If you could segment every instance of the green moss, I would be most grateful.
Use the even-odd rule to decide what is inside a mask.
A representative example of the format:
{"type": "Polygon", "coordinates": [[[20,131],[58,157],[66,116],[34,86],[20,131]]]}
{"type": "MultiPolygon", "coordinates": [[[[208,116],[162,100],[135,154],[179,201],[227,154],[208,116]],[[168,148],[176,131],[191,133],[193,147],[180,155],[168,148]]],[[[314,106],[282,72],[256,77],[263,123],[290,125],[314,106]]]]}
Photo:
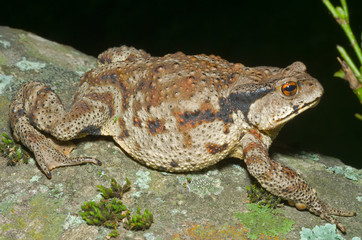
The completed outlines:
{"type": "Polygon", "coordinates": [[[129,213],[126,207],[122,203],[122,202],[114,198],[110,200],[101,199],[98,203],[93,201],[85,202],[81,207],[82,211],[78,214],[90,225],[104,226],[113,229],[118,227],[120,223],[129,213]]]}
{"type": "Polygon", "coordinates": [[[21,239],[58,239],[62,233],[62,224],[67,216],[56,211],[61,203],[63,202],[59,200],[50,199],[43,195],[37,195],[31,199],[28,205],[30,208],[26,215],[21,215],[14,211],[8,213],[7,218],[7,222],[0,227],[1,233],[0,240],[9,239],[9,236],[13,236],[20,232],[25,234],[21,239]]]}
{"type": "Polygon", "coordinates": [[[247,186],[247,194],[249,199],[251,203],[256,203],[261,206],[265,206],[269,208],[276,208],[284,205],[282,204],[281,203],[281,199],[267,191],[258,184],[252,184],[251,187],[247,186]]]}
{"type": "Polygon", "coordinates": [[[117,198],[121,199],[124,193],[128,191],[129,191],[131,185],[130,181],[126,178],[126,184],[125,184],[122,186],[118,184],[114,178],[112,178],[111,181],[111,188],[106,188],[103,186],[99,185],[98,188],[102,193],[103,198],[107,199],[112,198],[117,198]]]}
{"type": "Polygon", "coordinates": [[[247,237],[252,239],[256,239],[262,235],[274,237],[280,234],[285,234],[293,229],[294,221],[289,219],[285,217],[283,212],[278,209],[272,209],[256,204],[248,204],[249,212],[245,213],[235,213],[235,217],[248,229],[247,237]]]}
{"type": "Polygon", "coordinates": [[[27,164],[29,161],[29,155],[22,149],[20,145],[14,143],[14,142],[7,134],[3,133],[2,134],[2,138],[0,142],[0,155],[1,155],[8,159],[7,165],[10,166],[15,166],[15,165],[23,162],[23,163],[27,164]]]}
{"type": "Polygon", "coordinates": [[[122,186],[117,183],[115,179],[111,178],[111,187],[109,188],[99,185],[98,188],[102,193],[103,198],[98,202],[90,201],[84,203],[81,207],[82,211],[79,212],[79,215],[90,225],[103,226],[114,230],[109,234],[109,237],[117,237],[119,233],[118,233],[117,229],[120,225],[121,221],[126,229],[135,230],[143,230],[148,229],[151,225],[153,221],[153,216],[146,208],[143,214],[141,214],[139,207],[135,215],[130,215],[130,212],[124,204],[119,200],[123,195],[127,191],[130,189],[130,181],[126,178],[126,183],[122,186]]]}
{"type": "Polygon", "coordinates": [[[153,222],[153,216],[151,212],[149,212],[146,208],[143,214],[141,214],[139,206],[136,213],[137,214],[131,215],[133,216],[126,218],[128,219],[124,222],[124,226],[126,229],[133,230],[144,230],[149,228],[153,222]]]}

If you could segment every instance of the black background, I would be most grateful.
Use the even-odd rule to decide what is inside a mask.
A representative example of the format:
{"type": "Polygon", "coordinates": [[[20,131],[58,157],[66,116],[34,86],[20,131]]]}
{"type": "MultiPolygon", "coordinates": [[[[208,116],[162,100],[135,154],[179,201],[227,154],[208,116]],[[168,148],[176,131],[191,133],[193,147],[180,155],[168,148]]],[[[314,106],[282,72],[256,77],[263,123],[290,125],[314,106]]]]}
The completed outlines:
{"type": "MultiPolygon", "coordinates": [[[[284,67],[297,60],[305,63],[310,74],[320,80],[325,90],[325,95],[317,108],[309,110],[286,125],[277,139],[277,146],[288,145],[291,152],[298,152],[301,148],[340,158],[347,164],[360,168],[362,159],[362,122],[353,117],[356,112],[362,113],[362,107],[344,80],[333,77],[333,73],[338,70],[336,43],[344,46],[355,60],[354,54],[344,34],[320,0],[289,1],[285,0],[263,1],[242,0],[238,1],[107,1],[96,0],[80,1],[55,1],[13,1],[3,2],[0,6],[0,24],[32,32],[50,40],[71,46],[87,54],[96,56],[107,48],[124,44],[143,49],[152,54],[158,56],[178,51],[182,51],[188,54],[202,53],[219,55],[232,62],[240,62],[247,66],[266,65],[284,67]]],[[[362,29],[362,0],[349,0],[350,18],[355,35],[360,40],[362,29]]],[[[341,3],[332,0],[335,5],[341,3]]]]}

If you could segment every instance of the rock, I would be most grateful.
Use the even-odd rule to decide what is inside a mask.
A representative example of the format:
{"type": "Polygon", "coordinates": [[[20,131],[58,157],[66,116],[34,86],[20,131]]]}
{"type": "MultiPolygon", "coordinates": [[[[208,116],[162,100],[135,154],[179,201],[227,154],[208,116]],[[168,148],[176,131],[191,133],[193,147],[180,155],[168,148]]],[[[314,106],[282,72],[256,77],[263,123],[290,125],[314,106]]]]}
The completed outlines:
{"type": "MultiPolygon", "coordinates": [[[[85,155],[95,157],[103,161],[103,166],[86,165],[55,169],[52,173],[52,179],[48,180],[33,161],[28,164],[21,164],[13,167],[7,166],[7,158],[0,158],[0,185],[3,189],[0,193],[0,239],[104,239],[110,230],[100,227],[87,225],[77,214],[85,201],[99,199],[100,195],[97,189],[97,185],[109,186],[109,178],[114,178],[121,183],[127,177],[132,183],[131,191],[125,194],[122,201],[134,213],[139,205],[142,210],[146,208],[153,213],[154,222],[149,230],[137,232],[132,232],[119,227],[121,239],[200,239],[205,235],[212,239],[239,239],[248,234],[244,226],[234,216],[236,212],[247,212],[246,186],[251,184],[252,179],[246,170],[244,164],[234,159],[225,160],[209,169],[200,172],[187,174],[170,174],[152,170],[141,165],[131,159],[121,151],[111,139],[104,137],[89,137],[75,141],[77,148],[71,155],[85,155]]],[[[0,130],[11,136],[9,125],[8,106],[15,92],[22,82],[35,80],[47,83],[60,97],[65,105],[69,105],[75,92],[80,76],[96,64],[96,58],[84,54],[70,47],[46,40],[31,33],[6,27],[0,27],[0,112],[0,130]]],[[[295,155],[275,154],[274,159],[283,163],[295,170],[299,170],[313,187],[318,191],[321,198],[335,207],[356,211],[358,216],[349,218],[339,218],[346,226],[348,233],[344,237],[348,239],[362,234],[361,225],[361,172],[356,171],[357,181],[349,180],[342,174],[336,174],[326,168],[338,166],[346,168],[340,160],[312,153],[300,153],[295,155]]],[[[286,217],[295,221],[294,229],[288,233],[279,235],[280,239],[298,239],[302,227],[312,228],[316,225],[322,225],[326,222],[306,211],[299,211],[292,207],[286,206],[282,208],[286,217]]]]}

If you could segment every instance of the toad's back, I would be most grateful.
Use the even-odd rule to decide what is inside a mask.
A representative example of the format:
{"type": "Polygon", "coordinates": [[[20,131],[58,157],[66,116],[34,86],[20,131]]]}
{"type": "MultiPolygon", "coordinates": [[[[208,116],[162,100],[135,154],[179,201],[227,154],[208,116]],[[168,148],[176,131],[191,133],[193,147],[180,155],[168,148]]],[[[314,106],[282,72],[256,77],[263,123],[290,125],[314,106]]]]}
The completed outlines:
{"type": "Polygon", "coordinates": [[[99,57],[101,62],[108,62],[84,75],[75,100],[82,99],[107,101],[112,109],[111,113],[113,117],[101,128],[101,135],[112,135],[116,142],[131,156],[149,166],[170,171],[189,171],[203,168],[216,162],[225,157],[235,145],[239,139],[241,134],[240,128],[242,119],[233,119],[233,113],[227,105],[224,95],[228,92],[228,88],[235,84],[236,80],[240,81],[240,74],[243,70],[243,65],[230,63],[218,57],[205,55],[187,56],[181,53],[171,54],[161,57],[151,57],[145,54],[129,56],[121,61],[115,61],[112,56],[120,56],[110,50],[99,57]],[[239,124],[234,123],[239,120],[239,124]]]}

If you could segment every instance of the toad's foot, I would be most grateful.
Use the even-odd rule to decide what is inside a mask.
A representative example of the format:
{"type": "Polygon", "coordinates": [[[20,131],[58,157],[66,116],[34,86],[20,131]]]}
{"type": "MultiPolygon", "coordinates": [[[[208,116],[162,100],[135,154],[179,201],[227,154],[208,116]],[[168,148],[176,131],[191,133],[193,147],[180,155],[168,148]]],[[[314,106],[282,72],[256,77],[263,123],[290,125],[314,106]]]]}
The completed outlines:
{"type": "Polygon", "coordinates": [[[21,127],[17,132],[16,138],[20,138],[22,143],[23,143],[34,153],[36,161],[41,169],[50,180],[51,176],[51,172],[54,168],[66,166],[78,165],[86,163],[92,163],[97,165],[101,165],[100,161],[96,159],[88,157],[82,157],[70,158],[65,155],[62,150],[68,151],[70,149],[59,145],[53,140],[46,137],[42,134],[36,129],[25,121],[23,123],[21,118],[18,122],[21,127]]]}
{"type": "MultiPolygon", "coordinates": [[[[10,106],[10,114],[13,132],[15,140],[20,141],[34,153],[37,163],[48,178],[51,178],[51,170],[58,167],[76,165],[87,163],[92,163],[97,165],[101,165],[100,161],[96,159],[88,157],[69,158],[68,156],[73,147],[70,143],[60,143],[57,141],[47,137],[31,124],[28,115],[28,107],[21,101],[25,98],[17,97],[10,106]]],[[[20,91],[26,89],[27,85],[23,85],[20,91]]]]}
{"type": "Polygon", "coordinates": [[[308,210],[316,215],[320,216],[320,218],[324,219],[329,222],[336,225],[344,234],[346,231],[346,227],[331,215],[349,217],[356,216],[356,212],[342,210],[333,208],[324,203],[316,197],[316,192],[313,188],[313,191],[315,195],[316,200],[309,205],[311,206],[306,206],[308,205],[304,203],[296,202],[290,200],[288,201],[290,205],[294,206],[299,210],[303,210],[308,208],[308,210]]]}
{"type": "MultiPolygon", "coordinates": [[[[264,188],[273,194],[294,203],[297,208],[302,210],[306,209],[331,223],[336,225],[342,232],[346,232],[346,227],[331,215],[346,216],[356,216],[355,212],[334,209],[325,204],[319,199],[315,190],[309,186],[307,182],[298,174],[290,168],[286,167],[281,164],[270,159],[258,135],[252,134],[246,134],[244,138],[242,149],[243,149],[242,157],[246,164],[250,174],[254,176],[261,184],[264,188]]],[[[241,152],[236,152],[240,156],[241,152]]]]}
{"type": "Polygon", "coordinates": [[[66,156],[61,152],[57,150],[52,141],[46,138],[44,138],[37,142],[33,149],[36,161],[42,170],[50,180],[51,176],[51,172],[54,168],[66,166],[78,165],[86,163],[92,163],[100,166],[102,164],[99,160],[89,157],[82,157],[70,158],[66,156]]]}

